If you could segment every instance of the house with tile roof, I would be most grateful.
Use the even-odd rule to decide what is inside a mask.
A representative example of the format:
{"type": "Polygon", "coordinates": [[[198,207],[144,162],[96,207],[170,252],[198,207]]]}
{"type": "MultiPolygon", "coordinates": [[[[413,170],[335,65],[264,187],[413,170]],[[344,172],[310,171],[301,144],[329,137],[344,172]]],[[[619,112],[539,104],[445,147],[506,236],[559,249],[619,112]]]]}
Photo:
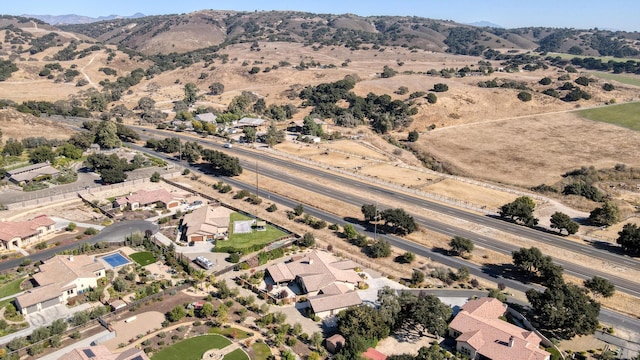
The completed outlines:
{"type": "Polygon", "coordinates": [[[267,267],[266,272],[275,284],[295,284],[308,298],[308,304],[316,316],[323,318],[335,315],[342,310],[362,303],[361,299],[355,290],[362,280],[354,270],[358,265],[350,260],[339,260],[329,253],[321,251],[314,251],[302,256],[293,257],[287,262],[274,264],[267,267]]]}
{"type": "Polygon", "coordinates": [[[47,235],[51,234],[56,231],[55,226],[55,222],[47,216],[43,215],[26,221],[0,221],[0,240],[2,243],[2,247],[7,250],[15,250],[37,243],[46,239],[47,235]]]}
{"type": "Polygon", "coordinates": [[[41,264],[38,271],[33,277],[38,286],[16,297],[17,309],[23,314],[31,314],[40,310],[64,303],[70,298],[96,287],[98,279],[106,276],[105,265],[94,256],[84,255],[57,255],[41,264]]]}
{"type": "Polygon", "coordinates": [[[518,327],[499,318],[507,313],[507,306],[495,298],[483,298],[467,302],[449,325],[449,335],[456,339],[456,350],[472,359],[509,360],[513,359],[530,360],[550,360],[550,353],[540,348],[541,339],[535,332],[518,327]]]}
{"type": "Polygon", "coordinates": [[[144,207],[155,207],[159,205],[169,209],[179,206],[181,199],[175,195],[162,188],[160,189],[152,190],[148,191],[144,190],[140,190],[135,193],[115,199],[113,203],[114,208],[134,210],[144,207]]]}
{"type": "Polygon", "coordinates": [[[59,360],[149,360],[149,358],[145,352],[141,349],[135,348],[131,348],[121,352],[113,352],[103,345],[97,345],[95,346],[76,348],[60,357],[59,360]]]}
{"type": "Polygon", "coordinates": [[[223,238],[228,234],[230,221],[231,210],[223,206],[213,206],[207,205],[197,209],[190,213],[184,216],[182,224],[182,232],[183,236],[188,243],[206,241],[223,238]]]}

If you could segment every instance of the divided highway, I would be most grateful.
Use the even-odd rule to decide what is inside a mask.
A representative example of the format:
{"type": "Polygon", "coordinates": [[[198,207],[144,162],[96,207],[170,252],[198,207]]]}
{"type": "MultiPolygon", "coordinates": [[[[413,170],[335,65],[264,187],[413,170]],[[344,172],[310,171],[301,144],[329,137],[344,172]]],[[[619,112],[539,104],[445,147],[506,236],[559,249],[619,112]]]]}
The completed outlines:
{"type": "MultiPolygon", "coordinates": [[[[640,268],[640,260],[566,240],[559,236],[532,229],[498,219],[473,213],[450,206],[420,198],[379,185],[364,183],[359,180],[325,171],[309,166],[271,156],[267,152],[251,151],[238,146],[224,151],[248,157],[260,162],[267,163],[319,177],[361,190],[365,187],[372,195],[365,199],[313,182],[286,174],[281,171],[260,167],[260,174],[315,192],[336,198],[348,203],[359,206],[365,203],[372,203],[372,199],[378,199],[378,204],[383,204],[382,197],[390,197],[416,207],[437,212],[474,223],[544,243],[576,253],[606,261],[614,266],[633,269],[640,268]]],[[[519,247],[427,218],[418,214],[413,214],[419,224],[430,230],[452,236],[463,236],[471,239],[479,245],[508,255],[519,247]]],[[[619,290],[640,297],[640,286],[635,282],[600,272],[559,259],[554,259],[558,264],[563,266],[566,272],[584,279],[597,275],[611,280],[619,290]]],[[[172,136],[191,141],[196,141],[207,146],[221,146],[212,140],[201,139],[174,133],[169,134],[160,130],[145,129],[141,134],[143,138],[149,138],[149,133],[162,137],[172,136]]],[[[242,166],[249,169],[254,167],[255,163],[241,161],[242,166]]]]}
{"type": "MultiPolygon", "coordinates": [[[[517,291],[525,292],[531,288],[542,291],[542,287],[535,285],[529,285],[513,280],[507,278],[503,278],[499,275],[457,257],[453,257],[435,252],[426,247],[401,238],[384,234],[377,234],[378,238],[383,238],[388,241],[393,246],[405,251],[410,251],[421,256],[427,257],[435,261],[451,267],[457,268],[464,266],[469,268],[471,276],[486,279],[491,281],[504,283],[507,287],[517,291]]],[[[603,323],[626,329],[635,333],[640,333],[640,320],[636,318],[605,309],[601,309],[599,320],[603,323]]],[[[305,206],[305,211],[316,218],[321,219],[330,223],[344,223],[344,219],[332,214],[310,206],[305,206]]],[[[299,202],[271,192],[266,189],[260,189],[261,197],[266,197],[285,206],[292,208],[299,204],[299,202]]],[[[253,185],[244,183],[232,178],[225,177],[224,181],[236,188],[252,191],[256,189],[253,185]]],[[[358,224],[353,224],[358,231],[372,237],[375,235],[370,231],[358,224]]],[[[144,148],[132,146],[140,150],[157,156],[157,153],[144,148]]],[[[185,164],[180,164],[183,166],[189,166],[193,172],[198,170],[185,164]]],[[[175,163],[179,163],[171,159],[167,159],[175,163]]]]}

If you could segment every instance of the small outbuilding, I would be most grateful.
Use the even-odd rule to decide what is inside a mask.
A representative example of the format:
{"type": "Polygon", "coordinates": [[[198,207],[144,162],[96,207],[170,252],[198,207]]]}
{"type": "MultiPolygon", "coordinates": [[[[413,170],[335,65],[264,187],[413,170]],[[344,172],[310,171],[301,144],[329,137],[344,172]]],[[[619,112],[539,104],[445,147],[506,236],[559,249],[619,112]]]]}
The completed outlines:
{"type": "Polygon", "coordinates": [[[343,336],[339,334],[336,334],[326,339],[325,346],[328,352],[335,354],[341,350],[341,349],[344,345],[346,340],[343,336]]]}

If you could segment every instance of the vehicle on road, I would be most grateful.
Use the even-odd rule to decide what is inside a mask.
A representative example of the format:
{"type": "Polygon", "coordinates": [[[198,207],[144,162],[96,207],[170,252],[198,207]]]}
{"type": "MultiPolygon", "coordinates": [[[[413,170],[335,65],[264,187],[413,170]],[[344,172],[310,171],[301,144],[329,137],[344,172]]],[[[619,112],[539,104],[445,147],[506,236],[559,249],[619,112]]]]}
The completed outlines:
{"type": "Polygon", "coordinates": [[[224,148],[232,148],[233,145],[230,143],[225,143],[224,146],[224,148]]]}

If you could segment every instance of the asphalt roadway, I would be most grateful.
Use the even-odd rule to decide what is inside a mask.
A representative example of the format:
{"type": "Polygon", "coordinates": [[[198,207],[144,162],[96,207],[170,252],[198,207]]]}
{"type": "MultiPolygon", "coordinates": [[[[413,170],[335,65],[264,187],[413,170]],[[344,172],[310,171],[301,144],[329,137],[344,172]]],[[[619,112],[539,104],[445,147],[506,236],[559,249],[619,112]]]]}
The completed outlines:
{"type": "MultiPolygon", "coordinates": [[[[340,192],[331,187],[298,177],[291,176],[285,172],[266,168],[259,168],[260,175],[270,177],[318,193],[358,206],[377,200],[379,207],[384,208],[384,197],[391,197],[417,207],[441,213],[481,225],[551,245],[555,247],[590,257],[594,257],[618,267],[627,268],[640,268],[640,261],[630,257],[613,253],[608,250],[599,249],[593,246],[580,244],[564,239],[560,236],[522,226],[488,216],[481,215],[417,197],[385,187],[373,184],[367,184],[352,178],[338,175],[312,167],[273,157],[263,152],[251,151],[237,147],[222,150],[251,157],[256,161],[273,164],[321,177],[361,190],[365,187],[372,196],[365,198],[358,197],[350,193],[340,192]]],[[[419,225],[431,230],[450,236],[461,236],[473,240],[477,245],[509,255],[520,247],[440,222],[413,212],[414,217],[419,225]]],[[[637,282],[615,276],[557,258],[554,258],[555,263],[564,267],[566,273],[585,280],[597,276],[609,279],[619,291],[640,297],[640,287],[637,282]]],[[[208,146],[221,146],[214,141],[186,136],[178,133],[170,134],[184,140],[195,141],[208,146]]],[[[153,134],[167,137],[167,133],[152,129],[147,129],[141,133],[141,138],[148,138],[153,134]]],[[[246,168],[253,168],[256,164],[241,160],[241,165],[246,168]]],[[[131,145],[136,149],[149,152],[146,148],[131,145]]],[[[173,161],[173,157],[165,156],[166,160],[173,161]]],[[[158,157],[158,153],[150,152],[158,157]]]]}
{"type": "MultiPolygon", "coordinates": [[[[386,240],[393,246],[405,251],[409,251],[421,256],[429,258],[444,265],[456,268],[464,266],[468,268],[472,277],[482,278],[493,282],[504,283],[507,287],[517,291],[525,292],[532,288],[541,291],[545,290],[541,286],[523,283],[519,281],[502,276],[499,269],[484,268],[457,257],[449,256],[443,253],[434,251],[429,248],[395,236],[373,232],[358,222],[352,223],[358,232],[367,234],[371,238],[382,238],[386,240]]],[[[599,318],[600,322],[629,330],[635,333],[640,333],[640,319],[602,308],[599,318]]],[[[330,223],[344,224],[346,222],[343,218],[305,204],[305,212],[317,218],[330,223]]],[[[297,206],[299,202],[271,192],[266,189],[260,189],[260,196],[276,202],[290,208],[297,206]]],[[[251,184],[246,184],[233,178],[222,177],[226,183],[236,188],[254,191],[255,187],[251,184]]],[[[198,169],[185,163],[181,163],[169,157],[165,157],[168,161],[188,167],[195,172],[199,172],[198,169]]],[[[158,156],[155,152],[145,148],[135,147],[141,151],[158,156]]]]}
{"type": "Polygon", "coordinates": [[[73,249],[84,243],[94,244],[100,242],[112,242],[123,241],[127,235],[137,232],[144,232],[148,230],[152,231],[152,233],[156,233],[158,229],[158,225],[144,220],[133,220],[129,221],[118,222],[106,227],[99,233],[91,238],[56,247],[24,257],[0,262],[0,271],[5,271],[19,266],[25,258],[31,259],[33,264],[42,260],[46,260],[66,250],[73,249]]]}

